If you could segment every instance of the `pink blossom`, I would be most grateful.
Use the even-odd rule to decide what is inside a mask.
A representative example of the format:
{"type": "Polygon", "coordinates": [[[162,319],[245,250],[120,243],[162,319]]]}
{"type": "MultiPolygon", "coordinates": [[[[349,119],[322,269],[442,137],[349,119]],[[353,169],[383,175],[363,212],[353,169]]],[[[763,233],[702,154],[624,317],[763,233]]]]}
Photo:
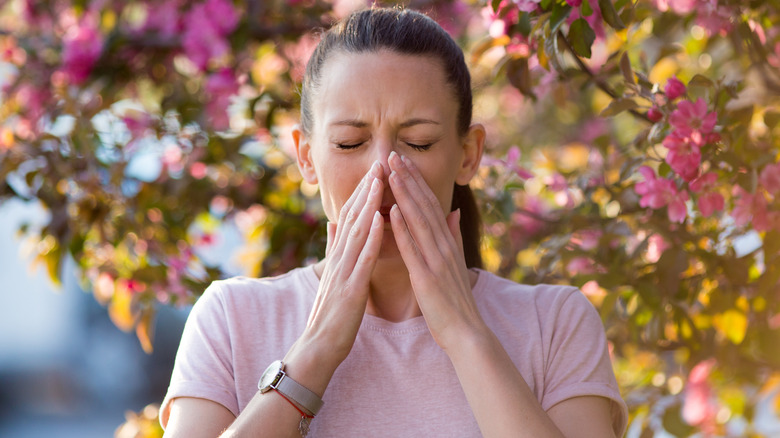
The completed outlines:
{"type": "Polygon", "coordinates": [[[512,216],[512,223],[517,226],[512,228],[515,235],[511,236],[512,242],[524,242],[544,228],[544,222],[537,218],[544,217],[547,213],[547,208],[543,202],[538,197],[532,196],[526,196],[521,207],[523,211],[516,211],[512,216]]]}
{"type": "Polygon", "coordinates": [[[202,70],[206,69],[210,60],[226,55],[230,49],[226,37],[234,29],[238,22],[238,16],[231,2],[227,0],[209,0],[195,6],[185,16],[185,27],[182,44],[186,55],[202,70]]]}
{"type": "Polygon", "coordinates": [[[646,260],[650,263],[656,263],[660,258],[664,251],[670,246],[662,236],[658,234],[652,234],[648,239],[648,243],[647,250],[645,256],[646,260]]]}
{"type": "Polygon", "coordinates": [[[687,215],[687,209],[686,202],[689,198],[687,191],[674,192],[669,202],[667,214],[670,221],[672,222],[683,223],[687,215]]]}
{"type": "Polygon", "coordinates": [[[574,7],[578,7],[581,5],[582,1],[583,0],[566,0],[566,3],[570,6],[574,7]]]}
{"type": "Polygon", "coordinates": [[[771,65],[776,68],[780,68],[780,42],[777,42],[774,47],[774,51],[773,53],[769,53],[767,59],[770,65],[771,65]]]}
{"type": "Polygon", "coordinates": [[[533,173],[522,167],[518,164],[521,157],[521,152],[518,146],[512,146],[507,152],[506,157],[504,160],[492,158],[485,155],[482,160],[482,165],[495,166],[501,166],[506,168],[507,170],[516,174],[523,179],[528,179],[534,177],[533,173]]]}
{"type": "Polygon", "coordinates": [[[180,30],[180,8],[182,0],[166,0],[161,2],[150,3],[146,6],[148,12],[146,21],[141,30],[144,31],[155,31],[159,32],[160,36],[169,37],[176,35],[180,30]]]}
{"type": "Polygon", "coordinates": [[[677,77],[673,77],[668,80],[664,90],[669,100],[673,100],[685,94],[686,92],[686,87],[677,77]]]}
{"type": "Polygon", "coordinates": [[[218,72],[209,76],[205,90],[209,97],[208,103],[206,105],[206,112],[210,120],[211,125],[218,130],[223,130],[229,128],[229,118],[227,111],[231,97],[238,92],[238,85],[235,77],[233,73],[230,69],[223,69],[218,72]]]}
{"type": "Polygon", "coordinates": [[[48,88],[37,87],[29,83],[22,83],[18,88],[16,92],[16,100],[24,110],[22,113],[34,124],[45,114],[47,101],[51,96],[48,88]]]}
{"type": "Polygon", "coordinates": [[[538,7],[541,0],[513,0],[519,10],[525,12],[534,12],[538,7]]]}
{"type": "Polygon", "coordinates": [[[89,76],[103,49],[103,37],[100,33],[93,19],[89,18],[82,19],[82,22],[71,27],[63,38],[63,42],[62,69],[73,84],[82,84],[89,76]]]}
{"type": "Polygon", "coordinates": [[[677,109],[670,114],[669,121],[670,125],[683,136],[691,138],[697,145],[702,145],[709,141],[708,134],[712,133],[717,121],[717,112],[707,112],[707,104],[703,99],[699,98],[696,103],[686,100],[679,102],[677,109]]]}
{"type": "Polygon", "coordinates": [[[733,8],[725,5],[719,4],[719,0],[698,0],[696,22],[696,24],[704,28],[709,36],[718,34],[726,37],[733,27],[732,22],[733,17],[739,16],[739,12],[733,8]]]}
{"type": "Polygon", "coordinates": [[[710,429],[713,425],[717,410],[717,406],[713,398],[712,390],[707,380],[715,363],[715,359],[710,359],[696,365],[690,372],[684,396],[684,402],[682,410],[682,416],[687,423],[694,426],[699,426],[706,429],[710,429]]]}
{"type": "Polygon", "coordinates": [[[601,237],[603,233],[601,230],[592,230],[581,230],[572,235],[570,242],[579,246],[582,250],[587,251],[595,249],[598,245],[601,237]]]}
{"type": "Polygon", "coordinates": [[[517,21],[519,14],[518,9],[508,0],[502,0],[495,11],[491,6],[487,6],[481,10],[483,22],[488,30],[489,35],[495,38],[505,35],[508,28],[517,21]]]}
{"type": "Polygon", "coordinates": [[[771,195],[775,196],[780,195],[780,163],[776,163],[765,166],[761,172],[759,178],[760,183],[771,195]]]}
{"type": "Polygon", "coordinates": [[[717,175],[713,172],[708,172],[690,183],[690,189],[694,192],[699,194],[697,204],[702,215],[706,217],[711,215],[716,211],[722,211],[725,205],[725,201],[723,197],[717,190],[717,175]]]}
{"type": "Polygon", "coordinates": [[[688,14],[694,10],[696,6],[696,0],[668,0],[669,6],[675,13],[682,15],[688,14]]]}
{"type": "Polygon", "coordinates": [[[653,122],[657,122],[661,120],[663,118],[663,114],[658,108],[654,106],[647,111],[647,116],[649,120],[653,122]]]}
{"type": "Polygon", "coordinates": [[[197,179],[201,179],[207,176],[208,172],[208,166],[201,162],[196,162],[191,165],[190,170],[190,174],[193,178],[197,179]]]}
{"type": "Polygon", "coordinates": [[[689,181],[693,180],[698,174],[701,161],[701,156],[700,147],[688,139],[690,138],[680,137],[675,131],[663,140],[663,145],[669,150],[665,158],[665,160],[675,172],[681,176],[684,180],[689,181]]]}
{"type": "Polygon", "coordinates": [[[743,226],[750,223],[756,231],[767,231],[772,227],[772,223],[776,221],[775,215],[770,214],[767,208],[767,199],[762,191],[752,194],[748,192],[739,186],[735,186],[733,196],[735,200],[735,205],[731,214],[737,226],[743,226]]]}
{"type": "Polygon", "coordinates": [[[205,12],[217,30],[219,34],[224,36],[230,34],[238,24],[239,16],[231,0],[206,0],[205,4],[203,5],[205,12]]]}
{"type": "Polygon", "coordinates": [[[593,264],[593,260],[587,257],[575,257],[566,264],[566,270],[570,275],[591,274],[596,271],[593,264]]]}
{"type": "Polygon", "coordinates": [[[687,215],[687,208],[685,203],[689,198],[687,191],[677,191],[673,181],[661,178],[657,178],[654,171],[648,166],[642,166],[638,171],[645,177],[645,181],[639,182],[635,185],[635,192],[641,196],[639,203],[641,207],[648,207],[656,209],[666,206],[668,207],[667,214],[670,221],[675,222],[682,223],[685,219],[687,215]]]}
{"type": "Polygon", "coordinates": [[[300,82],[303,78],[305,71],[306,64],[311,56],[319,41],[319,37],[310,32],[301,36],[297,42],[286,45],[283,50],[287,58],[291,61],[292,65],[289,72],[295,81],[300,82]]]}

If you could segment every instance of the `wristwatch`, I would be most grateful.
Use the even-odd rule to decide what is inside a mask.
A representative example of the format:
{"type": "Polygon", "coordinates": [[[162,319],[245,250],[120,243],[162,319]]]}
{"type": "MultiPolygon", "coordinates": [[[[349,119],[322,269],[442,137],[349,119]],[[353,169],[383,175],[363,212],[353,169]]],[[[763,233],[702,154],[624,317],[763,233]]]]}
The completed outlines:
{"type": "Polygon", "coordinates": [[[324,403],[322,399],[316,394],[289,377],[284,371],[285,365],[280,359],[270,364],[261,377],[258,383],[258,389],[263,393],[275,389],[292,401],[309,411],[312,415],[316,415],[324,403]]]}

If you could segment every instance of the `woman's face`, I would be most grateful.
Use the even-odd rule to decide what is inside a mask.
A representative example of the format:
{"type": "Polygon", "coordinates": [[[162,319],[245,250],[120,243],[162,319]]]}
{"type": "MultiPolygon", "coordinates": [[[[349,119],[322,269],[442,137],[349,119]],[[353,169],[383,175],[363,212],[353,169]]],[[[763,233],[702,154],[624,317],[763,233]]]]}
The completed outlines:
{"type": "Polygon", "coordinates": [[[375,53],[335,53],[326,61],[312,106],[313,122],[310,138],[304,138],[301,132],[295,133],[299,164],[306,180],[311,183],[318,183],[325,212],[330,222],[337,222],[340,210],[374,162],[379,161],[384,169],[384,190],[380,212],[386,217],[386,230],[390,230],[388,213],[395,200],[387,180],[389,173],[388,156],[393,151],[412,160],[439,201],[445,214],[450,210],[454,183],[467,184],[476,170],[481,157],[484,129],[476,124],[465,137],[457,134],[458,103],[440,64],[434,58],[400,54],[384,50],[375,53]]]}

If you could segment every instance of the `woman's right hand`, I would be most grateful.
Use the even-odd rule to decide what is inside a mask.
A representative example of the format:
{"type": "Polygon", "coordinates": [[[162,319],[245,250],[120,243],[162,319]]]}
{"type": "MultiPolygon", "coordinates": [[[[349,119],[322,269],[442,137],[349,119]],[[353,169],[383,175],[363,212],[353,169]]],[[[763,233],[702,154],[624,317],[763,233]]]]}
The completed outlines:
{"type": "MultiPolygon", "coordinates": [[[[370,277],[376,263],[383,236],[384,220],[379,212],[383,190],[383,168],[379,162],[375,162],[341,209],[337,224],[327,223],[327,240],[325,265],[320,280],[319,289],[304,333],[288,352],[285,362],[291,367],[297,359],[308,362],[315,361],[318,372],[331,375],[349,353],[356,338],[367,304],[370,277]]],[[[326,389],[318,384],[322,392],[326,389]]]]}

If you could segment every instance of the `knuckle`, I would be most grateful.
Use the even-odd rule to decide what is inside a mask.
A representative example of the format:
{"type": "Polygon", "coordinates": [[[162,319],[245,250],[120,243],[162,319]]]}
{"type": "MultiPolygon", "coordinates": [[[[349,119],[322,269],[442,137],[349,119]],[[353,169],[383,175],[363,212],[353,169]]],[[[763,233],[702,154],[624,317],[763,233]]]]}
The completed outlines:
{"type": "Polygon", "coordinates": [[[361,225],[355,224],[350,229],[349,233],[350,237],[357,238],[361,236],[363,232],[363,228],[361,225]]]}
{"type": "Polygon", "coordinates": [[[426,230],[430,228],[427,220],[425,214],[421,211],[417,211],[414,215],[415,222],[416,222],[421,229],[426,230]]]}
{"type": "Polygon", "coordinates": [[[357,219],[359,215],[359,210],[353,206],[353,208],[351,208],[347,211],[345,219],[347,223],[354,223],[357,219]]]}

